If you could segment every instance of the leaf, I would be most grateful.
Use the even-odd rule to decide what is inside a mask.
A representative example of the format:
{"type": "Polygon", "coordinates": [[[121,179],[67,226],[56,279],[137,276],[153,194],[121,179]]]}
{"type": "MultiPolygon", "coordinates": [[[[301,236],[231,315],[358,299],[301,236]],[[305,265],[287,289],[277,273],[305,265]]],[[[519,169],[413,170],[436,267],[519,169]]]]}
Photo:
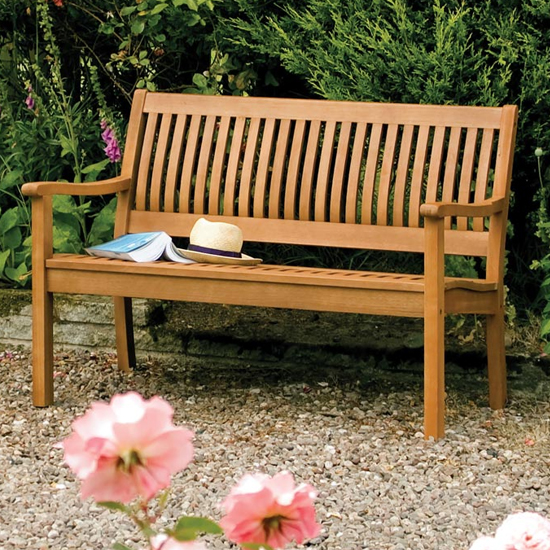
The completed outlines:
{"type": "Polygon", "coordinates": [[[19,216],[18,207],[14,207],[3,213],[0,219],[0,236],[6,233],[13,228],[16,227],[19,222],[19,216]]]}
{"type": "Polygon", "coordinates": [[[94,219],[89,233],[87,246],[93,246],[107,241],[113,238],[114,221],[117,199],[115,196],[108,204],[101,209],[94,219]]]}
{"type": "Polygon", "coordinates": [[[11,229],[2,235],[0,238],[5,249],[13,250],[17,248],[21,245],[23,239],[20,227],[16,226],[11,229]]]}
{"type": "Polygon", "coordinates": [[[110,160],[108,158],[104,160],[87,166],[80,171],[84,174],[92,174],[90,173],[98,174],[109,164],[110,160]]]}
{"type": "Polygon", "coordinates": [[[144,30],[145,26],[145,21],[143,18],[139,18],[134,21],[131,27],[131,32],[136,35],[137,35],[141,34],[144,30]]]}
{"type": "Polygon", "coordinates": [[[23,174],[22,170],[12,170],[7,172],[4,176],[0,181],[0,190],[5,190],[17,185],[21,183],[23,174]]]}
{"type": "Polygon", "coordinates": [[[129,507],[125,505],[122,503],[115,501],[103,501],[101,502],[97,502],[98,505],[113,511],[120,511],[126,513],[129,511],[129,507]]]}
{"type": "Polygon", "coordinates": [[[207,79],[204,75],[199,73],[195,73],[192,78],[193,84],[199,88],[206,88],[208,83],[207,79]]]}
{"type": "Polygon", "coordinates": [[[270,546],[264,543],[242,543],[240,544],[241,548],[248,550],[272,550],[274,549],[270,546]]]}
{"type": "Polygon", "coordinates": [[[542,323],[541,325],[540,332],[541,337],[545,337],[546,335],[550,334],[550,319],[545,319],[542,323]]]}
{"type": "Polygon", "coordinates": [[[164,3],[159,3],[150,11],[150,15],[155,15],[161,12],[166,8],[168,7],[168,4],[164,3]]]}
{"type": "Polygon", "coordinates": [[[123,16],[129,15],[135,12],[138,7],[139,6],[125,6],[127,7],[124,7],[120,10],[120,14],[123,16]]]}
{"type": "Polygon", "coordinates": [[[1,276],[4,272],[6,265],[8,259],[11,253],[10,249],[0,252],[0,274],[1,276]]]}
{"type": "Polygon", "coordinates": [[[172,534],[175,539],[179,541],[188,541],[195,540],[199,533],[215,534],[218,535],[223,533],[223,531],[217,523],[207,518],[201,517],[195,517],[187,516],[179,519],[172,534]]]}
{"type": "Polygon", "coordinates": [[[116,543],[113,544],[113,550],[132,550],[132,548],[121,543],[116,542],[116,543]]]}
{"type": "Polygon", "coordinates": [[[174,7],[178,7],[184,4],[188,6],[188,8],[194,11],[198,11],[198,5],[196,1],[197,0],[173,0],[174,7]]]}
{"type": "Polygon", "coordinates": [[[5,267],[5,274],[8,278],[17,283],[21,285],[24,285],[29,274],[29,269],[25,263],[21,263],[17,268],[9,267],[5,267]]]}

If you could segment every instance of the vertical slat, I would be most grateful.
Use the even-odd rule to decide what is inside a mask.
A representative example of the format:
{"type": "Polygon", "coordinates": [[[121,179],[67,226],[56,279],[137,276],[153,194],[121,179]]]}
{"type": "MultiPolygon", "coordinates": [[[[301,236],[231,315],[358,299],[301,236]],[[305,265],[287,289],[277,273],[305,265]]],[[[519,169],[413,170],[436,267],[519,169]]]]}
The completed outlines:
{"type": "Polygon", "coordinates": [[[414,130],[414,126],[410,125],[405,125],[403,129],[398,162],[396,173],[393,200],[393,218],[392,225],[397,226],[403,226],[405,222],[404,218],[405,208],[405,199],[407,184],[409,168],[414,130]]]}
{"type": "Polygon", "coordinates": [[[151,158],[155,140],[158,116],[157,113],[150,113],[148,116],[141,154],[136,189],[136,210],[146,210],[147,206],[147,196],[151,158]]]}
{"type": "Polygon", "coordinates": [[[378,168],[378,163],[380,151],[381,139],[383,124],[373,124],[369,138],[368,151],[365,172],[362,200],[362,206],[361,223],[366,224],[371,224],[373,220],[374,193],[378,168]]]}
{"type": "MultiPolygon", "coordinates": [[[[494,137],[495,133],[493,129],[484,129],[483,132],[478,164],[477,171],[475,195],[475,202],[479,202],[485,200],[487,196],[487,193],[489,174],[491,166],[491,161],[493,149],[494,137]]],[[[484,218],[474,218],[473,227],[473,231],[484,231],[484,218]]]]}
{"type": "Polygon", "coordinates": [[[216,126],[216,116],[211,115],[206,117],[205,124],[203,130],[200,150],[197,167],[196,180],[194,194],[194,213],[206,214],[205,202],[207,189],[207,185],[210,168],[211,156],[213,145],[213,138],[216,126]]]}
{"type": "Polygon", "coordinates": [[[302,180],[300,189],[299,210],[299,220],[309,220],[311,215],[312,197],[312,191],[313,181],[318,152],[321,123],[319,120],[313,120],[310,125],[308,139],[306,147],[307,154],[305,158],[302,176],[302,180]]]}
{"type": "Polygon", "coordinates": [[[167,172],[164,196],[164,211],[169,212],[174,212],[175,208],[175,202],[177,175],[180,164],[180,159],[187,116],[181,114],[177,115],[170,152],[170,155],[167,172]]]}
{"type": "Polygon", "coordinates": [[[118,194],[117,207],[115,221],[114,237],[117,237],[127,233],[129,219],[130,213],[134,205],[137,177],[141,155],[141,148],[145,131],[146,122],[146,118],[144,114],[144,106],[147,93],[145,90],[139,90],[135,92],[132,104],[125,145],[124,157],[122,162],[121,175],[131,178],[132,184],[129,190],[118,194]]]}
{"type": "MultiPolygon", "coordinates": [[[[470,194],[472,186],[474,165],[475,159],[478,132],[476,128],[468,128],[462,158],[461,176],[459,185],[458,200],[461,203],[470,203],[470,194]]],[[[459,217],[457,220],[457,229],[462,230],[467,230],[468,226],[468,217],[459,217]]]]}
{"type": "Polygon", "coordinates": [[[314,208],[314,219],[317,221],[326,221],[326,210],[327,204],[328,184],[334,149],[334,143],[336,131],[336,121],[330,121],[326,123],[323,137],[323,141],[319,163],[319,169],[317,175],[317,179],[315,191],[314,208]]]}
{"type": "MultiPolygon", "coordinates": [[[[450,134],[449,143],[445,165],[445,170],[442,191],[442,201],[447,202],[452,202],[454,198],[456,177],[459,153],[462,129],[458,127],[452,127],[450,134]]],[[[445,219],[445,228],[448,229],[451,227],[451,218],[449,217],[445,219]]]]}
{"type": "Polygon", "coordinates": [[[357,212],[359,192],[359,182],[361,174],[362,163],[365,144],[367,125],[366,123],[358,123],[356,129],[354,139],[353,148],[350,163],[346,197],[345,216],[346,223],[357,223],[358,212],[357,212]]]}
{"type": "Polygon", "coordinates": [[[47,406],[53,404],[53,294],[47,291],[46,260],[53,255],[53,231],[52,196],[32,197],[32,233],[33,237],[32,256],[33,275],[32,284],[32,346],[33,368],[33,402],[35,406],[47,406]]]}
{"type": "Polygon", "coordinates": [[[150,203],[149,210],[157,212],[161,210],[161,190],[163,178],[164,168],[166,164],[166,155],[168,147],[168,141],[170,134],[170,130],[172,122],[172,115],[168,114],[162,115],[159,133],[157,141],[153,166],[151,181],[150,197],[149,199],[150,203]]]}
{"type": "Polygon", "coordinates": [[[296,214],[296,203],[298,188],[298,179],[305,135],[305,129],[306,125],[304,120],[296,121],[291,145],[287,175],[285,186],[284,209],[284,219],[294,219],[296,214]]]}
{"type": "Polygon", "coordinates": [[[444,229],[443,220],[426,217],[425,222],[425,254],[424,329],[424,422],[426,439],[432,437],[436,439],[444,436],[445,390],[444,313],[445,309],[444,298],[444,229]]]}
{"type": "MultiPolygon", "coordinates": [[[[227,168],[225,180],[225,186],[223,196],[223,213],[227,216],[232,216],[235,211],[235,202],[237,199],[236,191],[237,181],[237,172],[239,168],[239,160],[241,156],[244,132],[246,125],[246,118],[242,117],[238,117],[235,122],[235,126],[233,129],[233,136],[231,140],[231,146],[229,150],[229,158],[227,161],[227,168]]],[[[218,199],[218,204],[221,202],[218,199]]]]}
{"type": "Polygon", "coordinates": [[[252,118],[249,125],[245,145],[245,149],[241,174],[241,179],[239,189],[238,216],[250,216],[250,209],[252,193],[252,177],[258,144],[258,140],[261,120],[258,118],[252,118]]]}
{"type": "Polygon", "coordinates": [[[180,185],[179,213],[190,213],[190,205],[191,191],[193,183],[193,174],[199,136],[202,120],[201,115],[192,115],[187,137],[181,176],[180,185]]]}
{"type": "Polygon", "coordinates": [[[428,149],[428,143],[430,132],[430,126],[421,126],[418,132],[411,184],[409,202],[409,208],[408,227],[418,227],[420,223],[419,214],[419,209],[421,201],[423,182],[428,149]]]}
{"type": "Polygon", "coordinates": [[[283,175],[285,170],[288,144],[290,129],[290,119],[281,120],[275,150],[269,196],[269,218],[276,219],[280,217],[280,211],[283,175]]]}
{"type": "Polygon", "coordinates": [[[345,197],[343,196],[344,188],[343,184],[344,180],[347,161],[349,154],[349,148],[352,124],[349,122],[342,122],[338,140],[338,145],[335,159],[331,190],[330,195],[330,222],[342,222],[342,209],[345,197]]]}
{"type": "MultiPolygon", "coordinates": [[[[226,156],[228,139],[231,125],[231,118],[227,116],[220,118],[212,166],[208,207],[208,212],[213,215],[220,214],[222,187],[227,195],[228,177],[228,169],[226,163],[226,156]],[[225,175],[225,185],[221,185],[225,175]]],[[[239,148],[242,141],[242,131],[240,137],[236,136],[239,141],[239,148]]],[[[234,210],[224,210],[224,212],[232,214],[234,210]]],[[[233,177],[233,187],[235,184],[235,177],[233,177]]],[[[230,149],[233,153],[233,144],[230,149]]],[[[234,135],[233,143],[236,141],[234,135]]],[[[244,126],[244,119],[242,119],[243,123],[244,126]]]]}
{"type": "Polygon", "coordinates": [[[253,205],[253,217],[264,217],[265,208],[265,204],[270,166],[271,155],[275,129],[275,119],[270,119],[266,120],[261,140],[260,153],[258,161],[258,166],[255,187],[253,205]]]}
{"type": "Polygon", "coordinates": [[[388,216],[389,202],[396,145],[399,127],[395,123],[388,126],[385,143],[381,170],[377,204],[376,205],[377,212],[376,221],[377,225],[388,225],[388,216]]]}
{"type": "Polygon", "coordinates": [[[434,133],[429,166],[425,203],[431,203],[438,200],[437,194],[439,186],[442,163],[445,138],[445,127],[436,127],[434,133]]]}

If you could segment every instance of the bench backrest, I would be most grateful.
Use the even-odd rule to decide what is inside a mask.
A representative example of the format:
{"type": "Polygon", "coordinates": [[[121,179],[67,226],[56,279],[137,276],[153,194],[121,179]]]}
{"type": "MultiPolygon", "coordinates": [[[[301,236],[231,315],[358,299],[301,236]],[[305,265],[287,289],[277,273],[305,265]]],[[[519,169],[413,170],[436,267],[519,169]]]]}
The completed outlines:
{"type": "MultiPolygon", "coordinates": [[[[498,108],[364,103],[318,100],[251,98],[137,92],[133,102],[121,174],[133,177],[134,187],[120,198],[117,213],[116,234],[162,229],[174,236],[187,236],[198,216],[235,223],[242,228],[245,240],[253,241],[423,252],[424,245],[420,204],[439,200],[475,203],[490,197],[509,197],[517,108],[512,106],[498,108]]],[[[446,222],[446,253],[487,256],[489,239],[488,220],[460,218],[446,222]]],[[[490,232],[500,233],[493,241],[499,242],[506,229],[506,214],[490,225],[490,232]]]]}

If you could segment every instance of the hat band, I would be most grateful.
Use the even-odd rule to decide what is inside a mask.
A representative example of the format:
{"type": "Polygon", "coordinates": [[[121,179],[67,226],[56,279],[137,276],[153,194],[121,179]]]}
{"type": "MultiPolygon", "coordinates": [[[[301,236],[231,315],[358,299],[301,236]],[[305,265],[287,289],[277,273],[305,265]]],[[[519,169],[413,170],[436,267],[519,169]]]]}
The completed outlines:
{"type": "Polygon", "coordinates": [[[242,254],[239,252],[227,251],[216,249],[204,247],[192,244],[189,243],[188,250],[198,252],[227,257],[237,258],[241,258],[242,254]]]}

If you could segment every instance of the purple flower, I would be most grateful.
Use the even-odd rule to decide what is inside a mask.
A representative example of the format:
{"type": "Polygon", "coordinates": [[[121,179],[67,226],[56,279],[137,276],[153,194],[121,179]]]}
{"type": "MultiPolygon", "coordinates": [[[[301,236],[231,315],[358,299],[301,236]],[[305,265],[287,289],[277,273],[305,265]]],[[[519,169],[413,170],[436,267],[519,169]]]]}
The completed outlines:
{"type": "Polygon", "coordinates": [[[121,153],[119,145],[114,132],[112,128],[108,124],[106,120],[102,120],[100,124],[102,131],[101,136],[103,140],[106,144],[104,151],[107,156],[112,163],[117,162],[121,160],[121,153]]]}
{"type": "Polygon", "coordinates": [[[27,91],[28,95],[25,100],[25,103],[28,108],[32,110],[35,106],[35,101],[31,94],[33,91],[33,89],[31,85],[27,86],[27,91]]]}

